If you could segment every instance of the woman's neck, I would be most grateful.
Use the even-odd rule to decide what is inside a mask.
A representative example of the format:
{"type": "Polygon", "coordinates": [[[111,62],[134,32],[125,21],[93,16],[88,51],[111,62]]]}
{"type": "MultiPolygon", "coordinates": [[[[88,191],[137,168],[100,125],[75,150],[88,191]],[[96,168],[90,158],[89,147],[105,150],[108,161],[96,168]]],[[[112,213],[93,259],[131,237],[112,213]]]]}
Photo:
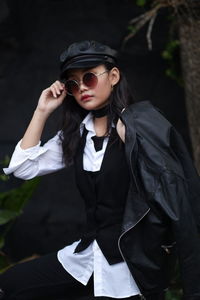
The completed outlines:
{"type": "Polygon", "coordinates": [[[107,116],[104,116],[100,118],[98,117],[99,118],[94,118],[94,127],[96,135],[97,136],[104,136],[108,134],[108,130],[107,126],[108,118],[107,116]]]}
{"type": "Polygon", "coordinates": [[[105,106],[96,110],[92,110],[93,117],[94,123],[94,127],[96,134],[96,136],[103,136],[108,135],[108,116],[110,112],[110,106],[111,105],[107,104],[105,106]]]}
{"type": "Polygon", "coordinates": [[[94,118],[101,118],[108,115],[109,113],[110,115],[110,106],[111,105],[107,104],[106,105],[98,109],[94,110],[92,110],[92,115],[93,113],[94,118]]]}

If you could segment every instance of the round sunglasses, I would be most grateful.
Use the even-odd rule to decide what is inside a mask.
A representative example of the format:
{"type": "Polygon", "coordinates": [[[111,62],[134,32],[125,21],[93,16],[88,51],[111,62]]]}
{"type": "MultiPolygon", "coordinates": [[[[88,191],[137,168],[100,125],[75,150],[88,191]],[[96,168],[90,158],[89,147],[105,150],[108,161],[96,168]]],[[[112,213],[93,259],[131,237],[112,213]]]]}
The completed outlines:
{"type": "Polygon", "coordinates": [[[82,83],[86,86],[90,88],[94,88],[97,86],[98,80],[98,76],[102,75],[107,72],[109,71],[107,70],[101,73],[97,74],[96,74],[92,72],[88,72],[83,75],[82,81],[73,80],[73,79],[66,80],[65,85],[67,91],[67,95],[68,94],[72,96],[76,93],[80,91],[80,84],[82,83]]]}

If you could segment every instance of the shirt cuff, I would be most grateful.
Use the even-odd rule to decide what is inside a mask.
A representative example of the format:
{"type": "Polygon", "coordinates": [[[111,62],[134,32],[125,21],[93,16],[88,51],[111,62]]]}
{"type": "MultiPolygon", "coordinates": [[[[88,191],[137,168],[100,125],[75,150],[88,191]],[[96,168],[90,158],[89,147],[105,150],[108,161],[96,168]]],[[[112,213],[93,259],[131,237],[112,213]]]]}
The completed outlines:
{"type": "Polygon", "coordinates": [[[20,145],[22,140],[20,140],[17,144],[15,148],[15,150],[11,158],[11,160],[8,167],[7,168],[3,168],[4,173],[7,175],[11,174],[12,173],[23,163],[28,159],[33,160],[37,158],[39,156],[49,150],[46,148],[40,147],[41,141],[36,145],[32,147],[26,149],[22,149],[20,145]]]}

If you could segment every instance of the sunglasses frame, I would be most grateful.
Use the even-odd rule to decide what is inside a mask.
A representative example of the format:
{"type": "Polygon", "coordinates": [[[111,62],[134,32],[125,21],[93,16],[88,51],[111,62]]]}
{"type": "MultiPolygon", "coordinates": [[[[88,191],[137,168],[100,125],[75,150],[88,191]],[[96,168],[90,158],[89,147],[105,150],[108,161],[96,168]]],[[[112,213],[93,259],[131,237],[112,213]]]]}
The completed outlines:
{"type": "Polygon", "coordinates": [[[68,92],[68,91],[66,86],[67,82],[71,81],[69,82],[73,82],[77,85],[78,89],[77,87],[77,92],[80,91],[80,84],[82,83],[88,87],[91,88],[95,88],[97,86],[98,82],[98,76],[102,75],[107,72],[110,72],[107,70],[104,71],[98,74],[96,74],[93,72],[86,72],[83,76],[82,80],[78,81],[74,79],[70,79],[66,80],[65,85],[67,92],[68,95],[73,96],[73,93],[68,92]],[[87,75],[88,74],[93,74],[97,79],[97,83],[93,86],[95,87],[91,87],[86,84],[85,84],[83,79],[85,75],[87,75]]]}

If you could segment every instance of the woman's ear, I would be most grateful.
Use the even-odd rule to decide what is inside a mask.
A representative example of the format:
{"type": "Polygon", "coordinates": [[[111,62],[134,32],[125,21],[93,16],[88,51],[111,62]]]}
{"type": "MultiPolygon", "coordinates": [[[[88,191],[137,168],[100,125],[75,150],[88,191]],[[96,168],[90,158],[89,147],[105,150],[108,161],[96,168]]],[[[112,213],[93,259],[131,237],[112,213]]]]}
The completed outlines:
{"type": "Polygon", "coordinates": [[[117,84],[119,82],[120,78],[120,72],[118,68],[116,67],[115,67],[111,69],[109,73],[110,83],[111,81],[111,86],[113,86],[117,84]]]}

